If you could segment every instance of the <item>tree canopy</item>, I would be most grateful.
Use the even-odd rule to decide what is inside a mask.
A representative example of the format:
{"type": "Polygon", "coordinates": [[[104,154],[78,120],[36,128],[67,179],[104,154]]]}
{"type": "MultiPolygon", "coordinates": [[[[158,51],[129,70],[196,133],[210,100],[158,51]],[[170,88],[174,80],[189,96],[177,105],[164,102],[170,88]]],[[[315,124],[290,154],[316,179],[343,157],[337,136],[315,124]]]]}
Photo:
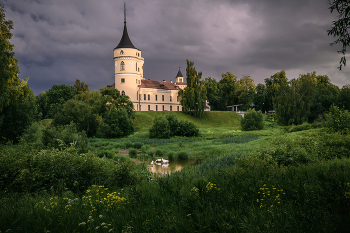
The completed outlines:
{"type": "Polygon", "coordinates": [[[348,31],[348,30],[350,26],[350,2],[347,0],[329,0],[330,7],[329,8],[331,13],[336,10],[338,13],[337,20],[333,21],[333,27],[329,30],[328,31],[328,35],[331,35],[337,39],[329,45],[331,45],[331,46],[335,45],[340,44],[342,48],[337,52],[343,54],[342,58],[341,56],[340,64],[338,68],[341,70],[343,65],[345,66],[346,64],[346,60],[345,55],[347,48],[350,44],[350,35],[348,31]]]}
{"type": "Polygon", "coordinates": [[[206,88],[203,81],[201,80],[202,72],[197,72],[194,66],[194,62],[187,60],[186,77],[187,87],[184,88],[184,90],[180,90],[178,94],[180,98],[180,102],[183,107],[185,111],[196,116],[202,116],[206,105],[207,96],[206,95],[206,88]]]}

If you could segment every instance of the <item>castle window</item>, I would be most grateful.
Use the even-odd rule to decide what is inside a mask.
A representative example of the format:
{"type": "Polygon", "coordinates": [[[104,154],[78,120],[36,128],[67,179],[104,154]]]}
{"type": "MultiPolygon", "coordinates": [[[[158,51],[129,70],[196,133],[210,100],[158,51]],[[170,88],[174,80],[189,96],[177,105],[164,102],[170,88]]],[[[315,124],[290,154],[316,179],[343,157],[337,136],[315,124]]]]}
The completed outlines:
{"type": "Polygon", "coordinates": [[[144,100],[146,100],[146,94],[144,94],[144,100]]]}
{"type": "Polygon", "coordinates": [[[124,53],[124,51],[122,49],[120,52],[120,55],[123,55],[124,53]]]}
{"type": "Polygon", "coordinates": [[[148,111],[150,111],[150,105],[148,105],[148,111]]]}
{"type": "Polygon", "coordinates": [[[162,95],[162,101],[164,101],[164,95],[162,95]]]}
{"type": "Polygon", "coordinates": [[[155,95],[155,99],[157,102],[157,95],[155,95]]]}
{"type": "Polygon", "coordinates": [[[138,71],[139,73],[139,69],[138,67],[138,71]]]}
{"type": "Polygon", "coordinates": [[[136,78],[136,83],[137,85],[138,81],[136,78]]]}
{"type": "Polygon", "coordinates": [[[170,96],[170,102],[172,102],[172,96],[170,96]]]}
{"type": "Polygon", "coordinates": [[[136,72],[138,70],[137,65],[137,61],[136,64],[136,72]]]}
{"type": "Polygon", "coordinates": [[[170,111],[172,111],[172,106],[170,106],[170,111]]]}
{"type": "Polygon", "coordinates": [[[125,92],[123,90],[122,92],[122,96],[125,96],[125,92]]]}
{"type": "Polygon", "coordinates": [[[177,95],[177,102],[179,102],[179,97],[177,95]]]}
{"type": "Polygon", "coordinates": [[[139,98],[141,101],[141,94],[139,94],[139,98]]]}
{"type": "Polygon", "coordinates": [[[137,101],[138,99],[139,94],[137,92],[137,101]]]}
{"type": "Polygon", "coordinates": [[[138,80],[138,84],[140,84],[140,80],[138,80]]]}
{"type": "Polygon", "coordinates": [[[158,111],[158,105],[156,105],[156,111],[158,111]]]}
{"type": "Polygon", "coordinates": [[[123,78],[121,78],[121,83],[125,83],[125,79],[123,78]]]}
{"type": "Polygon", "coordinates": [[[125,64],[122,60],[120,67],[121,67],[120,70],[125,70],[125,64]]]}
{"type": "Polygon", "coordinates": [[[162,111],[164,111],[164,105],[162,105],[162,111]]]}
{"type": "Polygon", "coordinates": [[[177,111],[179,111],[179,106],[177,106],[177,111]]]}
{"type": "Polygon", "coordinates": [[[150,100],[150,95],[148,93],[148,100],[150,100]]]}

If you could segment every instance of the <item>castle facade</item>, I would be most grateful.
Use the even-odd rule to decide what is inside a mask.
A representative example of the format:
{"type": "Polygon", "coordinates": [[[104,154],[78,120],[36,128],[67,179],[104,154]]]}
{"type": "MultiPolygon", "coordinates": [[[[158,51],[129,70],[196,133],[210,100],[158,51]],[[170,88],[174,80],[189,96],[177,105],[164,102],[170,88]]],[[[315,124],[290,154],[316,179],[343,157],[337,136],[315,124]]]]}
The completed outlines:
{"type": "Polygon", "coordinates": [[[182,111],[182,107],[178,95],[179,91],[187,86],[184,81],[184,77],[179,69],[174,82],[161,81],[157,81],[146,79],[143,76],[144,59],[141,54],[141,50],[136,48],[131,41],[128,35],[126,24],[125,9],[124,10],[124,28],[122,37],[118,45],[114,49],[115,79],[115,83],[106,87],[118,89],[122,95],[128,95],[133,103],[136,111],[182,111]]]}

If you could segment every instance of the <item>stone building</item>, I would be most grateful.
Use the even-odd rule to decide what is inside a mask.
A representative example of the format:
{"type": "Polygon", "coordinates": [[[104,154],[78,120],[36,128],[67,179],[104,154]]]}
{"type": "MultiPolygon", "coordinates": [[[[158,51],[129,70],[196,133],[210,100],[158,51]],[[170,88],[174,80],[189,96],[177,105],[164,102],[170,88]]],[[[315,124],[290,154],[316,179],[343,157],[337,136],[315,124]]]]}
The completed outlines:
{"type": "Polygon", "coordinates": [[[115,83],[106,87],[118,89],[122,95],[128,95],[133,103],[136,111],[183,111],[178,96],[178,90],[186,88],[186,83],[184,82],[184,78],[180,70],[178,72],[174,82],[161,81],[157,81],[146,79],[143,76],[144,59],[141,54],[141,50],[136,48],[131,41],[128,35],[126,23],[125,8],[124,11],[124,27],[123,34],[119,43],[114,49],[115,77],[115,83]]]}

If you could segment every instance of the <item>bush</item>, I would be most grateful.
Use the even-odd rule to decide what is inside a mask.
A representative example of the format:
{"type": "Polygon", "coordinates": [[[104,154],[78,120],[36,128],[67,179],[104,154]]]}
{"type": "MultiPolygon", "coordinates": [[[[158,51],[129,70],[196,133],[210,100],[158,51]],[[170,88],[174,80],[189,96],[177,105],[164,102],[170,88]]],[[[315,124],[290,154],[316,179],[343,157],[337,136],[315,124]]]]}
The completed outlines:
{"type": "Polygon", "coordinates": [[[129,141],[128,141],[124,143],[124,149],[132,148],[133,147],[133,143],[129,141]]]}
{"type": "Polygon", "coordinates": [[[150,148],[150,145],[143,145],[141,148],[142,153],[146,153],[150,148]]]}
{"type": "Polygon", "coordinates": [[[132,158],[137,158],[137,150],[133,149],[129,149],[129,157],[132,158]]]}
{"type": "Polygon", "coordinates": [[[261,111],[249,110],[244,114],[244,116],[241,121],[241,127],[243,131],[246,131],[259,130],[263,129],[264,123],[263,119],[263,115],[261,111]]]}
{"type": "Polygon", "coordinates": [[[149,150],[148,149],[147,154],[149,157],[153,157],[154,153],[154,150],[149,150]]]}
{"type": "Polygon", "coordinates": [[[187,137],[198,136],[199,134],[199,130],[196,126],[196,125],[191,122],[183,121],[179,121],[175,115],[170,114],[165,117],[167,118],[161,117],[156,117],[156,118],[152,127],[150,130],[150,138],[169,138],[175,136],[183,136],[187,137]]]}
{"type": "Polygon", "coordinates": [[[97,132],[97,136],[99,137],[108,138],[119,138],[127,136],[133,133],[134,131],[134,126],[131,119],[128,114],[126,110],[122,108],[123,109],[116,110],[115,108],[111,108],[109,112],[103,117],[103,121],[100,126],[97,132]]]}
{"type": "Polygon", "coordinates": [[[143,143],[139,142],[135,142],[133,146],[135,149],[141,149],[143,145],[143,143]]]}
{"type": "Polygon", "coordinates": [[[157,116],[156,117],[150,130],[149,131],[149,137],[152,138],[161,138],[165,139],[170,138],[171,134],[169,124],[166,118],[157,116]]]}
{"type": "Polygon", "coordinates": [[[177,156],[177,159],[180,160],[187,160],[188,158],[188,153],[186,152],[179,152],[177,156]]]}
{"type": "Polygon", "coordinates": [[[75,125],[72,121],[69,125],[60,126],[56,127],[52,126],[44,126],[39,123],[35,122],[26,130],[21,139],[22,143],[27,143],[31,146],[38,149],[53,148],[59,148],[67,146],[71,144],[71,143],[75,143],[75,147],[79,153],[86,153],[88,150],[88,139],[84,131],[78,132],[75,125]]]}
{"type": "Polygon", "coordinates": [[[350,114],[348,110],[343,110],[336,106],[332,105],[330,108],[329,112],[325,117],[326,119],[325,123],[328,128],[330,132],[339,132],[342,134],[349,134],[350,132],[350,114]]]}
{"type": "Polygon", "coordinates": [[[0,154],[0,191],[6,193],[30,193],[44,191],[64,191],[67,189],[74,192],[79,193],[86,190],[90,186],[94,184],[99,185],[103,185],[109,188],[116,187],[123,187],[137,183],[144,179],[148,179],[150,175],[147,168],[130,161],[124,162],[117,162],[111,159],[99,158],[94,154],[90,152],[83,154],[78,154],[76,149],[72,146],[63,150],[51,149],[38,152],[29,149],[25,146],[19,146],[15,147],[5,147],[0,154]]]}
{"type": "Polygon", "coordinates": [[[155,153],[157,156],[164,155],[164,151],[159,149],[156,149],[155,153]]]}
{"type": "Polygon", "coordinates": [[[178,158],[176,158],[176,154],[173,152],[169,152],[168,155],[168,160],[173,161],[174,161],[178,158]]]}
{"type": "Polygon", "coordinates": [[[114,157],[115,153],[112,151],[104,151],[100,152],[97,152],[97,156],[100,158],[101,158],[105,157],[110,159],[114,157]]]}

